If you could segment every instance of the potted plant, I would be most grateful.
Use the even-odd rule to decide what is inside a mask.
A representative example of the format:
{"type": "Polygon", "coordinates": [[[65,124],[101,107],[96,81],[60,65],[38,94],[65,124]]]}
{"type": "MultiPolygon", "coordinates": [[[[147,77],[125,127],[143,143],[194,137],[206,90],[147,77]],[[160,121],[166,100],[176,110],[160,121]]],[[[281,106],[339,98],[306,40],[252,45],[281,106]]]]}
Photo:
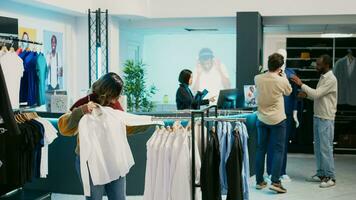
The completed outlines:
{"type": "Polygon", "coordinates": [[[124,65],[123,74],[124,72],[124,82],[125,80],[124,89],[124,93],[127,97],[127,105],[128,111],[133,112],[131,111],[139,112],[137,111],[147,112],[151,111],[154,107],[154,103],[150,99],[157,91],[156,87],[152,85],[149,87],[146,86],[146,77],[145,64],[141,61],[136,62],[132,60],[127,60],[124,65]]]}

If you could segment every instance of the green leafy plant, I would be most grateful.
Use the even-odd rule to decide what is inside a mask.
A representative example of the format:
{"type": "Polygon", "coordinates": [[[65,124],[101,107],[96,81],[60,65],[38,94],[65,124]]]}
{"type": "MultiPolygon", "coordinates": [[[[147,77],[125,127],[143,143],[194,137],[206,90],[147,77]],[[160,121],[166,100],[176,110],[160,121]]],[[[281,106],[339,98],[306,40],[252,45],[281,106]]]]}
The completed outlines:
{"type": "Polygon", "coordinates": [[[127,60],[124,65],[124,70],[123,68],[124,76],[124,82],[125,80],[124,89],[124,93],[127,97],[127,102],[128,110],[132,112],[133,111],[141,111],[146,112],[151,111],[154,107],[154,103],[150,100],[152,96],[156,93],[157,89],[154,85],[147,87],[146,84],[146,80],[145,76],[146,76],[145,65],[142,61],[136,62],[132,60],[127,60]]]}

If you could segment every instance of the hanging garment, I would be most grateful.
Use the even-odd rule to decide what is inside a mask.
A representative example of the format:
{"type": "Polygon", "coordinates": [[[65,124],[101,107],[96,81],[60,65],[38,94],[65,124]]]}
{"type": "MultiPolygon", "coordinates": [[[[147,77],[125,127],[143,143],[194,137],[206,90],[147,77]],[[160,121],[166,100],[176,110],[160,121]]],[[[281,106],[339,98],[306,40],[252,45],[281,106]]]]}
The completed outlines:
{"type": "Polygon", "coordinates": [[[58,137],[57,134],[58,132],[56,128],[47,120],[40,118],[36,118],[35,120],[39,122],[43,125],[44,129],[44,145],[41,151],[41,155],[40,170],[40,177],[42,178],[46,178],[48,174],[48,152],[49,144],[50,144],[58,137]]]}
{"type": "Polygon", "coordinates": [[[244,123],[238,122],[236,126],[237,129],[239,133],[241,145],[242,147],[243,159],[242,163],[243,163],[242,169],[242,173],[243,191],[243,198],[244,200],[248,200],[249,198],[249,183],[250,173],[249,160],[248,141],[248,133],[246,125],[244,123]]]}
{"type": "Polygon", "coordinates": [[[199,121],[195,123],[195,141],[197,142],[200,158],[202,158],[202,155],[205,151],[207,147],[208,141],[207,139],[208,137],[207,129],[204,125],[204,150],[202,147],[202,136],[203,138],[202,130],[202,126],[200,121],[199,121]]]}
{"type": "Polygon", "coordinates": [[[155,200],[154,199],[156,184],[157,174],[160,173],[157,169],[158,168],[158,164],[159,156],[158,158],[159,150],[161,149],[159,149],[164,137],[164,135],[166,132],[166,131],[163,127],[160,132],[159,130],[157,137],[154,141],[151,148],[152,150],[152,155],[150,156],[152,159],[151,176],[152,178],[150,182],[151,182],[151,186],[150,184],[151,189],[149,193],[145,194],[146,197],[147,195],[147,199],[155,200]]]}
{"type": "Polygon", "coordinates": [[[166,200],[169,199],[170,195],[171,181],[170,173],[171,175],[170,168],[172,161],[172,147],[176,138],[177,138],[179,126],[178,128],[177,126],[173,128],[173,132],[171,132],[167,141],[164,147],[164,159],[163,164],[164,162],[163,173],[163,185],[162,189],[163,193],[161,197],[162,200],[166,200]]]}
{"type": "Polygon", "coordinates": [[[34,157],[35,161],[34,163],[34,167],[33,178],[40,178],[40,169],[42,157],[42,148],[44,145],[44,138],[45,130],[43,125],[39,122],[35,120],[32,120],[28,122],[33,125],[38,131],[39,134],[38,135],[40,138],[38,144],[37,142],[35,146],[34,157]]]}
{"type": "Polygon", "coordinates": [[[24,64],[24,69],[23,76],[21,80],[20,93],[20,102],[27,102],[27,106],[32,106],[37,104],[38,89],[38,85],[37,81],[38,81],[36,68],[37,60],[37,52],[23,52],[19,57],[23,58],[24,64]]]}
{"type": "Polygon", "coordinates": [[[45,57],[42,53],[40,53],[37,58],[36,68],[38,80],[37,82],[38,84],[38,93],[37,104],[38,106],[43,105],[45,104],[46,100],[46,95],[45,97],[46,89],[46,79],[47,69],[47,65],[45,57]]]}
{"type": "Polygon", "coordinates": [[[146,172],[145,173],[145,184],[144,195],[143,199],[146,200],[152,200],[153,198],[153,190],[155,182],[155,176],[153,176],[153,174],[155,171],[152,165],[156,161],[154,160],[153,151],[154,151],[153,146],[156,142],[157,139],[161,137],[161,133],[159,132],[164,131],[164,130],[157,127],[155,131],[151,137],[146,144],[147,152],[146,172]]]}
{"type": "MultiPolygon", "coordinates": [[[[177,131],[177,134],[173,143],[171,155],[171,161],[169,169],[170,167],[169,181],[169,186],[168,191],[169,189],[168,199],[170,200],[174,199],[173,194],[173,190],[172,192],[175,182],[174,184],[173,177],[175,176],[178,169],[178,158],[183,148],[182,147],[183,144],[185,139],[184,130],[183,128],[179,128],[177,131]]],[[[185,191],[189,193],[191,192],[187,191],[185,191]]]]}
{"type": "Polygon", "coordinates": [[[221,200],[221,190],[219,170],[220,160],[219,142],[217,134],[213,131],[210,131],[209,141],[206,152],[203,159],[201,169],[201,176],[200,181],[201,179],[202,200],[221,200]]]}
{"type": "Polygon", "coordinates": [[[21,78],[23,74],[23,62],[21,58],[14,52],[8,52],[0,58],[0,62],[2,67],[8,90],[11,103],[13,109],[17,109],[20,107],[19,104],[19,98],[20,84],[21,78]]]}
{"type": "Polygon", "coordinates": [[[226,167],[226,160],[225,158],[227,154],[227,126],[226,122],[218,122],[217,129],[217,133],[219,141],[220,153],[220,163],[219,170],[220,174],[221,192],[224,195],[228,194],[227,193],[228,186],[227,186],[226,167]]]}
{"type": "Polygon", "coordinates": [[[227,196],[226,200],[243,200],[242,175],[241,177],[242,171],[242,156],[243,158],[240,141],[239,134],[237,131],[234,131],[232,135],[232,148],[228,159],[226,165],[227,179],[228,187],[227,196]]]}
{"type": "Polygon", "coordinates": [[[351,63],[347,60],[349,60],[348,56],[345,56],[345,57],[338,60],[335,64],[335,66],[333,70],[336,78],[337,78],[338,92],[338,104],[341,104],[356,105],[356,91],[356,71],[355,67],[356,63],[355,58],[354,59],[351,63]]]}
{"type": "Polygon", "coordinates": [[[134,160],[126,136],[126,126],[132,126],[154,124],[154,123],[149,116],[140,116],[127,113],[108,107],[100,107],[101,115],[97,116],[90,114],[83,116],[79,123],[80,159],[81,174],[85,196],[90,196],[89,172],[94,185],[103,185],[126,175],[134,164],[134,160]]]}
{"type": "Polygon", "coordinates": [[[171,192],[171,200],[179,200],[183,199],[190,200],[192,196],[190,190],[191,192],[191,164],[189,146],[188,132],[185,129],[182,134],[183,136],[183,143],[181,143],[181,149],[178,155],[175,170],[173,173],[172,179],[171,192]]]}
{"type": "Polygon", "coordinates": [[[166,130],[163,134],[161,142],[158,148],[159,148],[159,150],[157,156],[158,156],[157,163],[157,170],[155,183],[154,198],[156,200],[161,200],[162,197],[164,192],[162,189],[164,186],[164,174],[163,172],[165,167],[166,167],[164,162],[165,146],[167,142],[168,142],[170,137],[169,136],[170,133],[167,131],[166,130]]]}

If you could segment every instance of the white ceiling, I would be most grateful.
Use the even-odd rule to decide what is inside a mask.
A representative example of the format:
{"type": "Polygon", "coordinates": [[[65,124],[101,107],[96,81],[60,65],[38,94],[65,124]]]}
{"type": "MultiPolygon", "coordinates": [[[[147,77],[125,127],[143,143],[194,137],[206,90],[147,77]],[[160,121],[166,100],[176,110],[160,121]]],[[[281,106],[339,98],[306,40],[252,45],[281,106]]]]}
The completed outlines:
{"type": "Polygon", "coordinates": [[[85,14],[89,8],[96,9],[96,8],[109,9],[109,13],[118,16],[140,16],[148,18],[182,18],[205,17],[230,17],[235,16],[237,12],[256,11],[260,13],[264,16],[294,16],[317,15],[344,15],[356,13],[356,1],[352,0],[324,1],[326,0],[249,0],[0,0],[19,3],[56,10],[59,12],[67,12],[81,14],[85,14]]]}

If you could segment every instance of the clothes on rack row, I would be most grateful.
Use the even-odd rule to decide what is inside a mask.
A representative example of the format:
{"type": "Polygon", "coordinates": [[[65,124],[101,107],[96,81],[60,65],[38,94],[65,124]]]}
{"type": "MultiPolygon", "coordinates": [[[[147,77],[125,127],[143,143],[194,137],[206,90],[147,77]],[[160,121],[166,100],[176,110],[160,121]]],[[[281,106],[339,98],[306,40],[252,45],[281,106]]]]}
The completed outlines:
{"type": "Polygon", "coordinates": [[[201,183],[203,200],[217,200],[221,199],[221,195],[227,195],[227,199],[242,199],[247,200],[249,199],[248,180],[250,176],[249,169],[249,161],[248,146],[247,142],[248,138],[247,127],[242,123],[237,121],[234,130],[231,122],[218,122],[216,131],[214,126],[210,131],[209,141],[205,155],[202,162],[201,183]]]}
{"type": "Polygon", "coordinates": [[[161,124],[158,122],[152,121],[152,117],[148,116],[141,116],[128,113],[108,107],[100,107],[95,109],[92,114],[86,114],[80,119],[78,128],[79,132],[80,150],[80,172],[85,196],[90,196],[91,192],[90,187],[90,178],[94,185],[104,185],[120,178],[120,177],[124,178],[134,164],[133,156],[127,139],[126,126],[134,126],[156,124],[161,124]]]}
{"type": "Polygon", "coordinates": [[[6,81],[9,92],[11,103],[13,109],[18,109],[21,102],[27,103],[28,106],[32,106],[36,105],[39,106],[45,104],[45,98],[47,69],[47,65],[46,60],[44,55],[35,51],[23,51],[19,51],[15,52],[12,48],[9,52],[6,47],[1,49],[0,54],[0,62],[2,66],[6,81]]]}
{"type": "Polygon", "coordinates": [[[19,54],[19,56],[23,61],[23,75],[21,79],[20,88],[20,102],[27,102],[27,106],[32,106],[36,105],[39,106],[45,104],[45,93],[46,89],[45,87],[46,73],[47,67],[46,60],[43,54],[33,51],[24,51],[19,54]]]}
{"type": "Polygon", "coordinates": [[[1,135],[1,159],[2,165],[0,168],[0,186],[10,186],[14,188],[23,186],[27,182],[31,181],[35,178],[46,178],[48,174],[48,145],[52,143],[57,137],[57,131],[50,122],[40,117],[35,113],[22,113],[14,116],[20,130],[18,134],[5,133],[1,135]]]}
{"type": "MultiPolygon", "coordinates": [[[[191,157],[192,145],[190,125],[185,128],[181,126],[180,122],[178,121],[170,128],[156,128],[156,130],[146,144],[147,148],[147,159],[145,181],[144,200],[188,200],[192,199],[192,186],[191,179],[192,159],[191,157]]],[[[198,184],[200,177],[200,167],[201,165],[197,142],[195,142],[195,153],[196,157],[195,162],[195,171],[196,175],[195,183],[198,184]]]]}

